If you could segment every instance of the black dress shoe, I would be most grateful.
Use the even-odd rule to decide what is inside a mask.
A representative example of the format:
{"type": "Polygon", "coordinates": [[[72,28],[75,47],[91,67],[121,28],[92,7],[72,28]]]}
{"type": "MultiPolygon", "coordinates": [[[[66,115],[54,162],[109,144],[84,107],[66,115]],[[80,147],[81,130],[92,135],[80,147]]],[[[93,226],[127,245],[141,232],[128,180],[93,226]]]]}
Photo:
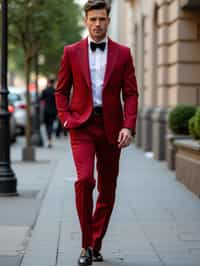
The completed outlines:
{"type": "Polygon", "coordinates": [[[93,249],[93,261],[96,262],[102,262],[103,261],[103,257],[101,253],[97,250],[93,249]]]}
{"type": "Polygon", "coordinates": [[[79,258],[78,263],[78,265],[83,266],[93,265],[92,264],[92,249],[90,248],[86,248],[88,249],[82,250],[82,251],[79,258]]]}

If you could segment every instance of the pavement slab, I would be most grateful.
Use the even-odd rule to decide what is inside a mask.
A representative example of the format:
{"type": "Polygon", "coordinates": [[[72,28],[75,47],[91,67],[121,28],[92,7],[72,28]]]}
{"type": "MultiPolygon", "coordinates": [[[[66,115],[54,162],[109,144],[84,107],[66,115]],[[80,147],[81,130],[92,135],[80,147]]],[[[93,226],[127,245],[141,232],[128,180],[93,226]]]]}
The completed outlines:
{"type": "Polygon", "coordinates": [[[0,256],[0,265],[3,266],[13,266],[20,265],[21,259],[22,261],[22,256],[16,255],[18,256],[7,256],[3,255],[5,256],[0,256]]]}
{"type": "Polygon", "coordinates": [[[0,226],[0,237],[1,241],[0,256],[2,255],[11,256],[15,256],[23,252],[25,244],[29,234],[29,227],[25,226],[0,226]]]}

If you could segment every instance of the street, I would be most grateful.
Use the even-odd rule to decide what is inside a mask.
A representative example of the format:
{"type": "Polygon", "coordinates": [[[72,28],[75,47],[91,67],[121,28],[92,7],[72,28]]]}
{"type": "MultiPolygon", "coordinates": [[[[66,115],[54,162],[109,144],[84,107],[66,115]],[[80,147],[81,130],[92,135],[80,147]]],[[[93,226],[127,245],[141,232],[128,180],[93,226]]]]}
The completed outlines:
{"type": "MultiPolygon", "coordinates": [[[[102,252],[106,261],[102,263],[95,263],[93,265],[112,266],[200,266],[200,200],[175,179],[174,172],[168,170],[165,162],[159,162],[147,157],[144,152],[138,149],[133,144],[122,152],[120,173],[117,190],[116,202],[108,232],[104,240],[102,252]]],[[[75,169],[73,163],[68,137],[63,137],[54,140],[53,149],[44,148],[37,148],[36,162],[21,162],[21,155],[24,139],[20,138],[11,148],[12,167],[18,180],[19,197],[0,198],[0,210],[1,214],[0,225],[0,266],[70,266],[76,265],[80,250],[80,231],[75,207],[74,192],[75,169]]],[[[94,197],[98,194],[95,190],[94,197]]]]}

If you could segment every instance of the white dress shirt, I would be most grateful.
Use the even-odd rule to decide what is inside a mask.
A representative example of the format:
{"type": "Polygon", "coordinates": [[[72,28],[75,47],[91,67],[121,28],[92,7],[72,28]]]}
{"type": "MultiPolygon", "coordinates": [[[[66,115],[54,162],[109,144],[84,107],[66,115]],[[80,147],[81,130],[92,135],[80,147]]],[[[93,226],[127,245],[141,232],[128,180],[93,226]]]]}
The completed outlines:
{"type": "Polygon", "coordinates": [[[105,50],[103,51],[98,48],[94,51],[91,50],[90,45],[90,41],[95,42],[89,35],[88,40],[89,59],[89,63],[90,75],[92,84],[93,102],[93,106],[101,106],[102,104],[102,94],[104,78],[107,60],[107,53],[108,49],[107,47],[108,42],[108,38],[106,37],[99,43],[104,42],[106,43],[105,50]]]}
{"type": "MultiPolygon", "coordinates": [[[[106,43],[105,50],[103,51],[97,48],[95,51],[92,51],[90,47],[90,41],[95,42],[89,35],[88,39],[89,63],[90,74],[92,85],[93,105],[94,106],[102,106],[102,95],[103,85],[107,60],[108,42],[108,38],[106,37],[99,43],[104,42],[106,43]]],[[[69,121],[65,121],[64,123],[64,127],[66,127],[68,122],[69,121]]]]}

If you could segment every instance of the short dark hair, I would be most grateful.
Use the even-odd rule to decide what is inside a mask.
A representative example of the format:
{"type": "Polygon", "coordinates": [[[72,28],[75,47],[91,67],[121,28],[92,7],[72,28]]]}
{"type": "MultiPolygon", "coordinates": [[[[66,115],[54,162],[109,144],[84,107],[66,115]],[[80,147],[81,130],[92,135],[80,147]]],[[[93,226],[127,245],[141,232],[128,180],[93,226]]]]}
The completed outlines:
{"type": "Polygon", "coordinates": [[[85,3],[84,8],[85,13],[87,16],[88,11],[98,9],[106,9],[108,16],[110,13],[111,7],[108,1],[109,0],[105,1],[107,0],[89,0],[85,3]]]}
{"type": "Polygon", "coordinates": [[[50,85],[54,85],[55,81],[55,79],[53,78],[48,78],[48,82],[50,85]]]}

